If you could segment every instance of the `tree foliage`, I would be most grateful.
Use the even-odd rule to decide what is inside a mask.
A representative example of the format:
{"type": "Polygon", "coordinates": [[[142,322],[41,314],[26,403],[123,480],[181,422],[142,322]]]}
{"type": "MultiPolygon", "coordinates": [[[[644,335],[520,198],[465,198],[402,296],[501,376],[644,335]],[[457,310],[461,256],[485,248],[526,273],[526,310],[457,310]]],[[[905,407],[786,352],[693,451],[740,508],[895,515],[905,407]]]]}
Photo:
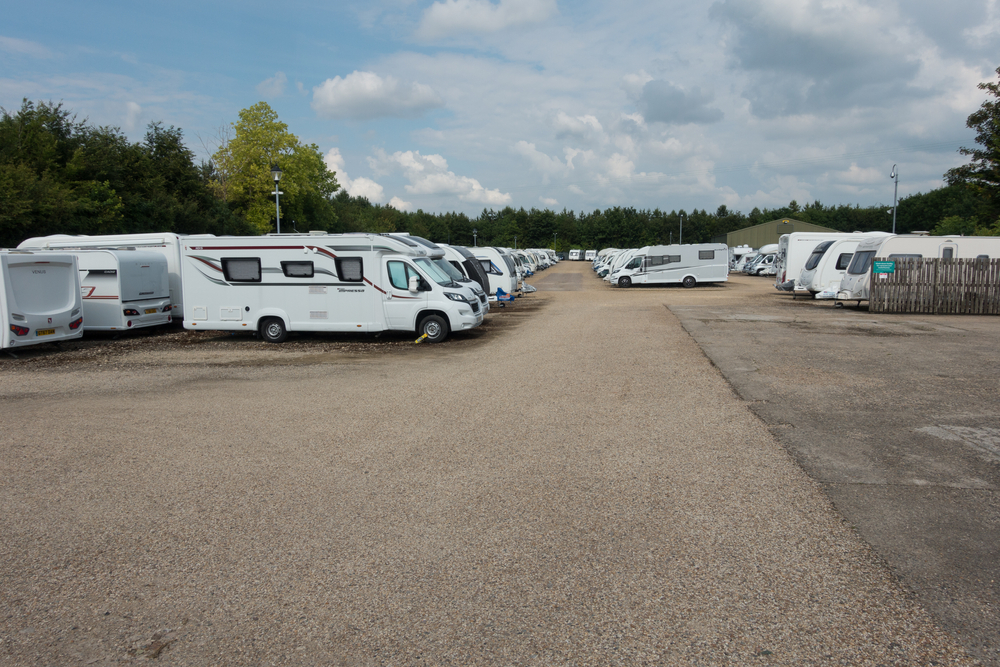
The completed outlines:
{"type": "MultiPolygon", "coordinates": [[[[982,226],[994,226],[1000,223],[1000,82],[981,82],[978,88],[987,92],[989,96],[983,103],[980,108],[969,116],[966,124],[968,128],[976,130],[976,142],[980,146],[973,148],[961,148],[959,152],[972,158],[970,163],[950,170],[946,175],[949,184],[961,184],[973,192],[978,202],[976,214],[977,222],[982,226]]],[[[1000,78],[1000,66],[995,71],[1000,78]]]]}
{"type": "Polygon", "coordinates": [[[229,204],[234,213],[249,224],[254,233],[261,234],[276,230],[274,183],[271,174],[271,166],[277,164],[282,171],[280,189],[285,195],[278,198],[282,207],[282,220],[287,221],[285,231],[291,231],[293,221],[300,220],[307,223],[309,229],[329,230],[335,226],[336,218],[329,200],[338,188],[334,173],[328,170],[316,145],[303,145],[267,103],[261,102],[239,112],[239,120],[231,126],[232,133],[221,138],[220,146],[212,158],[211,185],[218,197],[229,204]]]}

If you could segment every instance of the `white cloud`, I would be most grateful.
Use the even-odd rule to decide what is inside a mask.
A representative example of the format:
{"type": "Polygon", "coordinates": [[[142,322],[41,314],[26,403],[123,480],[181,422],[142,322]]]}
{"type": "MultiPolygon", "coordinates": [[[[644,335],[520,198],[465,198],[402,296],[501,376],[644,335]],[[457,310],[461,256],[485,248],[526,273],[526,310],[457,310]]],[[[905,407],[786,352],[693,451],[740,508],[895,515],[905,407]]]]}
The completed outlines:
{"type": "Polygon", "coordinates": [[[443,102],[438,94],[428,86],[417,82],[403,82],[390,75],[382,77],[372,72],[356,71],[343,78],[337,76],[314,88],[312,106],[318,115],[328,118],[347,118],[364,120],[385,117],[411,118],[420,116],[428,110],[442,106],[443,102]]]}
{"type": "Polygon", "coordinates": [[[401,171],[410,183],[404,187],[408,193],[418,195],[453,195],[466,202],[496,206],[511,203],[511,194],[501,192],[497,189],[486,189],[475,179],[457,175],[448,169],[447,161],[440,155],[422,155],[417,151],[398,151],[390,156],[379,149],[374,157],[369,159],[372,166],[382,173],[401,171]]]}
{"type": "Polygon", "coordinates": [[[604,130],[599,120],[594,115],[587,115],[572,117],[565,113],[560,111],[556,116],[553,122],[553,126],[556,131],[556,136],[560,138],[572,137],[578,139],[591,140],[603,138],[604,130]]]}
{"type": "Polygon", "coordinates": [[[555,208],[559,203],[557,199],[544,197],[539,197],[539,201],[548,207],[555,208]]]}
{"type": "Polygon", "coordinates": [[[339,149],[335,147],[329,150],[324,157],[324,161],[330,170],[336,172],[337,181],[345,191],[354,197],[364,197],[374,203],[381,203],[384,199],[384,188],[372,179],[361,177],[352,180],[345,171],[345,161],[339,149]]]}
{"type": "Polygon", "coordinates": [[[283,95],[285,86],[287,82],[287,77],[284,73],[279,71],[274,76],[264,80],[256,86],[256,91],[263,96],[269,98],[276,98],[283,95]]]}
{"type": "Polygon", "coordinates": [[[535,144],[520,140],[514,147],[514,152],[525,157],[531,164],[534,169],[544,174],[544,182],[548,182],[548,177],[552,175],[558,175],[566,172],[567,168],[559,159],[550,156],[536,149],[535,144]]]}
{"type": "Polygon", "coordinates": [[[130,100],[126,105],[125,119],[123,125],[126,132],[133,132],[139,125],[139,121],[142,114],[142,107],[138,104],[130,100]]]}
{"type": "Polygon", "coordinates": [[[455,34],[498,32],[509,27],[542,22],[557,12],[556,0],[500,0],[497,5],[487,0],[444,0],[435,3],[425,11],[416,33],[418,38],[429,40],[455,34]]]}
{"type": "Polygon", "coordinates": [[[0,36],[0,51],[18,55],[23,55],[43,59],[50,58],[54,55],[48,48],[35,42],[10,37],[0,36]]]}
{"type": "Polygon", "coordinates": [[[394,196],[390,201],[388,205],[400,211],[409,211],[413,210],[413,204],[394,196]]]}

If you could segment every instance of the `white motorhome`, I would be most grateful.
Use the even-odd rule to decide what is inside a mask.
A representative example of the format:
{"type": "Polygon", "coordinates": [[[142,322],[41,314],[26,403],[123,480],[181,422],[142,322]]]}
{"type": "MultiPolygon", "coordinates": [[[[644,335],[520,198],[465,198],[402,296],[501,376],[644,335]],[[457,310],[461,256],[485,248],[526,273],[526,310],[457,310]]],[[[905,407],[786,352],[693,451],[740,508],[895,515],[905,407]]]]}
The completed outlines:
{"type": "Polygon", "coordinates": [[[679,283],[688,289],[699,283],[716,282],[724,282],[728,280],[729,266],[729,254],[726,244],[710,243],[704,244],[649,246],[638,249],[627,263],[610,275],[610,284],[622,287],[641,284],[664,284],[679,283]]]}
{"type": "Polygon", "coordinates": [[[743,258],[756,252],[755,250],[748,245],[743,245],[739,246],[729,247],[729,259],[730,271],[735,270],[737,265],[743,258]]]}
{"type": "Polygon", "coordinates": [[[872,236],[888,236],[884,231],[868,234],[853,234],[846,238],[840,238],[821,242],[813,250],[800,273],[797,284],[818,299],[834,298],[855,250],[861,242],[872,236]]]}
{"type": "Polygon", "coordinates": [[[434,343],[445,339],[450,332],[474,328],[483,322],[483,311],[475,294],[467,287],[457,284],[430,259],[431,249],[403,236],[310,233],[252,237],[191,238],[182,240],[182,282],[185,298],[184,328],[195,330],[257,331],[266,342],[281,343],[290,331],[378,332],[388,330],[415,331],[434,343]]]}
{"type": "Polygon", "coordinates": [[[72,249],[64,251],[76,256],[78,262],[86,331],[120,331],[168,324],[173,320],[166,258],[162,254],[135,250],[72,249]]]}
{"type": "Polygon", "coordinates": [[[836,297],[837,301],[865,301],[869,299],[872,261],[878,259],[908,258],[917,257],[942,258],[1000,258],[1000,237],[984,237],[934,236],[909,234],[867,238],[859,244],[843,279],[836,297]]]}
{"type": "Polygon", "coordinates": [[[445,259],[449,261],[452,265],[463,273],[468,279],[476,282],[480,287],[484,294],[488,294],[490,287],[489,279],[482,267],[482,265],[467,248],[460,246],[451,246],[444,244],[439,244],[445,253],[445,259]]]}
{"type": "Polygon", "coordinates": [[[744,273],[751,275],[774,275],[775,270],[773,265],[778,248],[778,244],[767,244],[760,248],[756,257],[745,266],[744,273]]]}
{"type": "Polygon", "coordinates": [[[0,337],[0,348],[5,349],[78,338],[82,337],[84,320],[77,261],[75,256],[66,253],[8,250],[0,250],[0,317],[3,323],[3,331],[0,337]]]}
{"type": "Polygon", "coordinates": [[[616,255],[606,267],[607,271],[602,271],[603,275],[602,277],[605,282],[611,282],[611,276],[623,267],[629,261],[633,258],[639,249],[633,248],[624,250],[616,255]]]}
{"type": "Polygon", "coordinates": [[[394,233],[386,235],[394,237],[403,236],[407,239],[427,247],[430,251],[429,257],[437,264],[439,268],[449,275],[453,281],[467,287],[475,293],[485,313],[489,312],[489,304],[486,292],[476,280],[466,275],[462,268],[451,263],[448,259],[448,253],[443,246],[434,243],[424,238],[407,234],[394,233]]]}
{"type": "MultiPolygon", "coordinates": [[[[181,265],[180,240],[186,237],[173,233],[139,233],[135,234],[99,235],[88,236],[56,235],[29,238],[20,244],[18,248],[49,248],[53,249],[74,248],[129,248],[160,253],[166,258],[169,280],[170,298],[175,310],[175,319],[182,317],[183,309],[181,279],[181,265]]],[[[211,235],[198,235],[203,237],[211,235]]]]}
{"type": "Polygon", "coordinates": [[[483,269],[486,273],[490,284],[490,300],[495,302],[497,290],[501,289],[510,295],[517,291],[517,271],[512,260],[495,247],[475,247],[468,249],[480,262],[483,269]]]}

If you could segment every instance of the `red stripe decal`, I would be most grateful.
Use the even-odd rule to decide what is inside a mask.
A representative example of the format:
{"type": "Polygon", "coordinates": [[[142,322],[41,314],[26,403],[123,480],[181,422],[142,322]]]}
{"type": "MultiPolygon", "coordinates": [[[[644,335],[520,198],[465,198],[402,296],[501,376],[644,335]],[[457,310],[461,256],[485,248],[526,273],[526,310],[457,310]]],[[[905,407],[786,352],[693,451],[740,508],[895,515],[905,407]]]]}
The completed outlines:
{"type": "Polygon", "coordinates": [[[199,257],[192,257],[192,259],[195,259],[201,262],[219,272],[222,273],[221,269],[210,262],[199,257]]]}
{"type": "Polygon", "coordinates": [[[364,282],[368,284],[383,294],[386,294],[387,292],[376,285],[366,278],[363,278],[364,282]]]}

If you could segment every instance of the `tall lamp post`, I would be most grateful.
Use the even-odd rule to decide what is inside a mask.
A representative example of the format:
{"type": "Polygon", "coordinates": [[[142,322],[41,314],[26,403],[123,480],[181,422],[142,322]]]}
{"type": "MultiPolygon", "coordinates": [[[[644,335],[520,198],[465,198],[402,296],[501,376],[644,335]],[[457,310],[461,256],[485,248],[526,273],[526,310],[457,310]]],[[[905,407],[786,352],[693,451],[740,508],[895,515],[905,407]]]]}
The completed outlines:
{"type": "Polygon", "coordinates": [[[271,174],[273,178],[275,186],[274,194],[276,198],[276,214],[277,226],[276,224],[277,233],[280,234],[280,213],[279,196],[281,193],[279,190],[279,182],[282,174],[281,170],[277,164],[273,164],[271,168],[271,174]]]}
{"type": "Polygon", "coordinates": [[[474,247],[478,247],[477,244],[477,230],[475,227],[472,231],[472,232],[474,236],[474,247]]]}
{"type": "Polygon", "coordinates": [[[679,213],[679,244],[682,244],[683,230],[683,222],[685,215],[684,213],[679,213]]]}
{"type": "Polygon", "coordinates": [[[554,232],[554,239],[553,250],[556,251],[557,251],[557,232],[554,232]]]}
{"type": "Polygon", "coordinates": [[[893,218],[892,225],[892,233],[896,234],[896,210],[897,206],[898,184],[898,173],[896,170],[896,166],[894,163],[890,176],[895,181],[894,190],[893,218]]]}

